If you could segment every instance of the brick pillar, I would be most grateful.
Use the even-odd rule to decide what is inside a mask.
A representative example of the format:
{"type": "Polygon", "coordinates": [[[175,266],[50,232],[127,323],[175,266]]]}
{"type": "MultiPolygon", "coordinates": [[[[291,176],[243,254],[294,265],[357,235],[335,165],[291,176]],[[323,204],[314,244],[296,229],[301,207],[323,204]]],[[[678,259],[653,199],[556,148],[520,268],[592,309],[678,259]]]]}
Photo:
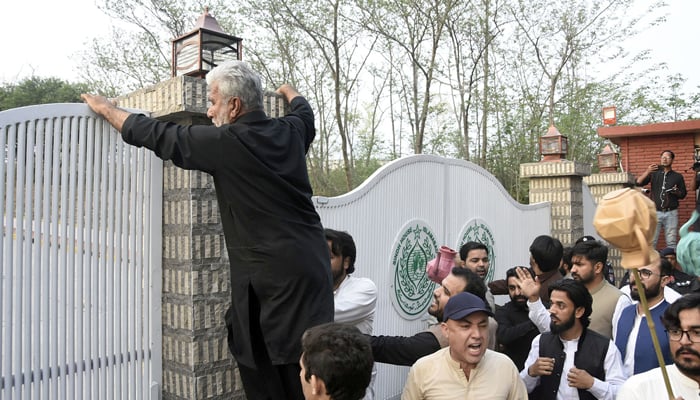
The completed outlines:
{"type": "Polygon", "coordinates": [[[591,165],[573,161],[563,160],[550,162],[528,163],[520,165],[520,177],[529,179],[529,200],[531,204],[545,202],[551,202],[551,219],[550,234],[561,241],[564,246],[570,246],[579,237],[583,236],[582,177],[590,175],[591,171],[591,165]]]}
{"type": "MultiPolygon", "coordinates": [[[[583,178],[583,182],[587,184],[597,205],[604,195],[615,190],[621,189],[627,185],[634,183],[634,177],[631,173],[619,172],[613,173],[604,173],[594,174],[583,178]]],[[[609,245],[609,250],[608,257],[614,268],[615,272],[616,282],[620,282],[625,272],[620,266],[621,254],[619,249],[609,245]]]]}
{"type": "MultiPolygon", "coordinates": [[[[228,349],[224,316],[231,300],[228,255],[226,249],[212,177],[205,173],[180,169],[165,161],[163,173],[163,214],[162,353],[163,376],[162,399],[245,399],[237,369],[228,349]]],[[[119,106],[150,111],[153,117],[186,125],[212,123],[206,118],[207,92],[205,79],[180,76],[119,98],[119,106]]],[[[267,93],[265,97],[266,112],[273,117],[284,113],[285,104],[279,95],[267,93]]]]}

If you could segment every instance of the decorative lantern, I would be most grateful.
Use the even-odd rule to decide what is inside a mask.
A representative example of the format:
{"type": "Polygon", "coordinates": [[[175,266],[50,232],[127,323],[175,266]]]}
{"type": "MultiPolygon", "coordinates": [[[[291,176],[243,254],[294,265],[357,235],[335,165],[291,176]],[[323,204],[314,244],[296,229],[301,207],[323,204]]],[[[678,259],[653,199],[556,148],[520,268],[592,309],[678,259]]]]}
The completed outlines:
{"type": "Polygon", "coordinates": [[[539,143],[540,153],[543,157],[542,161],[559,161],[565,158],[568,150],[568,140],[566,136],[560,134],[555,126],[551,125],[545,134],[539,138],[539,143]]]}
{"type": "Polygon", "coordinates": [[[214,17],[209,14],[207,7],[202,15],[198,18],[194,30],[184,35],[172,40],[172,76],[187,75],[202,78],[213,68],[225,61],[242,59],[242,39],[226,34],[222,29],[214,17]]]}
{"type": "Polygon", "coordinates": [[[600,154],[597,155],[599,169],[601,173],[612,173],[617,172],[618,168],[619,160],[619,154],[611,148],[610,144],[606,144],[606,145],[600,154]]]}
{"type": "Polygon", "coordinates": [[[602,111],[603,115],[603,124],[606,125],[615,125],[616,123],[616,108],[615,106],[612,106],[608,107],[603,107],[602,111]]]}

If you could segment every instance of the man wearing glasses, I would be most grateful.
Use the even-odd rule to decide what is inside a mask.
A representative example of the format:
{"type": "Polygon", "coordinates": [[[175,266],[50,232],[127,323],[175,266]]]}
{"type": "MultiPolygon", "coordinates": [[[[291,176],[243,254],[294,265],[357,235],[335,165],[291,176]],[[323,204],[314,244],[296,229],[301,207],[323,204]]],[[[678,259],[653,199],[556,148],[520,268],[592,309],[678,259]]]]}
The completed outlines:
{"type": "MultiPolygon", "coordinates": [[[[670,351],[674,364],[666,367],[673,393],[676,399],[698,399],[700,379],[700,293],[691,293],[682,297],[667,308],[663,315],[662,322],[666,330],[670,351]]],[[[668,396],[660,367],[644,373],[630,377],[621,388],[618,393],[617,400],[655,400],[668,398],[668,396]]]]}
{"type": "MultiPolygon", "coordinates": [[[[613,321],[613,339],[622,356],[623,366],[626,375],[630,376],[650,370],[659,366],[655,352],[649,350],[654,347],[642,305],[638,303],[626,307],[621,313],[617,321],[613,321]]],[[[655,329],[657,337],[664,338],[664,329],[659,322],[664,312],[670,305],[664,298],[664,288],[669,281],[673,269],[669,260],[658,258],[649,265],[638,269],[642,286],[647,299],[652,318],[655,323],[655,329]]],[[[661,342],[661,348],[665,363],[669,365],[672,361],[668,341],[661,342]]],[[[630,280],[630,290],[632,299],[638,302],[640,298],[639,293],[640,288],[636,287],[635,280],[630,280]]]]}
{"type": "Polygon", "coordinates": [[[651,183],[651,196],[656,206],[657,214],[657,226],[654,237],[653,246],[656,248],[661,227],[663,227],[667,247],[675,248],[677,243],[678,219],[678,201],[685,198],[687,193],[684,179],[682,175],[672,170],[672,164],[675,157],[674,153],[670,150],[666,150],[661,153],[661,159],[659,164],[653,164],[649,165],[643,174],[636,179],[637,186],[644,186],[651,183]]]}

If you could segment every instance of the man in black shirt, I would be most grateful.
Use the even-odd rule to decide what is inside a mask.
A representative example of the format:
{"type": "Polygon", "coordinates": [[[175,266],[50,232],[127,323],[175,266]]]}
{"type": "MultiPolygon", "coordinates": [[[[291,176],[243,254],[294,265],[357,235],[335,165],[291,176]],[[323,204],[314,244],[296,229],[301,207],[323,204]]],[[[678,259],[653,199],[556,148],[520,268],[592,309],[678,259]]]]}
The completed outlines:
{"type": "Polygon", "coordinates": [[[248,399],[304,399],[299,377],[302,334],[307,328],[334,320],[333,293],[328,249],[320,219],[311,201],[312,191],[306,166],[306,153],[315,135],[313,111],[308,101],[289,85],[283,85],[277,91],[290,105],[290,113],[283,118],[269,118],[263,110],[263,91],[260,76],[242,61],[230,61],[221,64],[207,74],[209,108],[207,114],[214,124],[184,126],[156,120],[118,108],[104,97],[85,94],[81,96],[90,108],[120,131],[125,142],[153,150],[157,156],[182,168],[206,172],[213,177],[229,257],[232,304],[225,316],[230,350],[237,362],[244,389],[248,399]]]}
{"type": "Polygon", "coordinates": [[[656,248],[661,228],[663,227],[665,236],[666,246],[675,248],[677,243],[678,225],[678,210],[679,200],[685,198],[687,193],[684,179],[682,175],[672,170],[672,165],[675,155],[672,151],[666,150],[661,153],[661,159],[660,164],[653,164],[649,165],[643,174],[636,179],[637,186],[644,186],[651,183],[651,196],[656,206],[657,214],[657,226],[654,237],[653,244],[656,248]]]}
{"type": "MultiPolygon", "coordinates": [[[[523,369],[525,361],[529,352],[532,340],[539,334],[539,331],[529,318],[528,314],[527,297],[521,293],[516,268],[509,269],[506,273],[509,294],[511,301],[496,310],[495,317],[498,324],[497,331],[497,337],[500,348],[499,350],[510,357],[520,372],[523,369]]],[[[534,280],[534,274],[531,269],[526,269],[531,275],[534,280]]]]}

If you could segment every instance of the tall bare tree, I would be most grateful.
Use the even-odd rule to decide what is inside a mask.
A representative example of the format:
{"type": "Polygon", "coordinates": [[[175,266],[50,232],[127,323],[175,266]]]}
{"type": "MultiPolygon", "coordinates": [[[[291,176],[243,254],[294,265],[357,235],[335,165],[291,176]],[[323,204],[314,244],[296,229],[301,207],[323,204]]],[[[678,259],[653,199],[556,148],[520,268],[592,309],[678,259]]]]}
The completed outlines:
{"type": "MultiPolygon", "coordinates": [[[[409,120],[412,131],[414,153],[418,154],[423,152],[427,121],[431,110],[432,89],[438,64],[438,52],[444,37],[444,32],[448,19],[456,6],[461,3],[457,0],[432,0],[427,2],[414,0],[364,0],[359,2],[363,15],[363,22],[366,28],[394,44],[396,48],[403,51],[402,58],[406,60],[407,67],[400,69],[411,89],[403,94],[409,110],[409,120]]],[[[404,66],[399,59],[396,65],[404,66]]]]}

